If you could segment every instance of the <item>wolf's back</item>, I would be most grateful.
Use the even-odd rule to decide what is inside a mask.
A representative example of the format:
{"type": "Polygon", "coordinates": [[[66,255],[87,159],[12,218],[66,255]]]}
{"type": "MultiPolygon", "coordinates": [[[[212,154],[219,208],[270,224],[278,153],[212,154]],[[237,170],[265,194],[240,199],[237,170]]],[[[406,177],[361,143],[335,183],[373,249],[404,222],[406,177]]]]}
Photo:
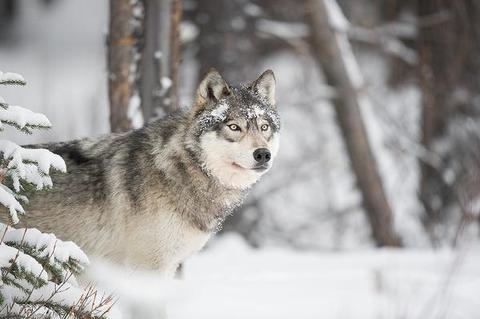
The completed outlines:
{"type": "MultiPolygon", "coordinates": [[[[122,135],[109,135],[96,139],[85,139],[66,142],[43,144],[24,146],[32,148],[45,148],[59,155],[65,160],[67,167],[67,173],[51,172],[53,188],[39,191],[27,192],[28,203],[23,204],[26,214],[20,218],[19,227],[29,227],[37,228],[44,232],[54,233],[62,240],[73,240],[88,252],[103,255],[108,254],[112,249],[98,243],[114,241],[118,231],[114,225],[121,216],[116,216],[109,210],[113,196],[112,192],[121,192],[122,182],[122,173],[126,168],[125,154],[128,154],[130,132],[122,135]]],[[[0,217],[2,222],[8,222],[8,214],[2,213],[0,217]]]]}

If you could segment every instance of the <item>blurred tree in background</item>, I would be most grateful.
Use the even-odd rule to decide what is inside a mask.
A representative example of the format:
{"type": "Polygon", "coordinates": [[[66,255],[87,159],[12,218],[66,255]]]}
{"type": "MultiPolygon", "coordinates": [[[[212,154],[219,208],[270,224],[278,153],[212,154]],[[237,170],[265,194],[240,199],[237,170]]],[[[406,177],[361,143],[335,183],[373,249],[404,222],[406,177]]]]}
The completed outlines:
{"type": "MultiPolygon", "coordinates": [[[[271,238],[298,247],[330,247],[341,247],[352,238],[364,242],[363,233],[373,234],[370,244],[397,245],[400,237],[408,246],[409,238],[421,233],[435,245],[455,244],[465,226],[479,224],[479,141],[478,109],[479,31],[476,25],[480,6],[473,0],[448,1],[444,0],[336,0],[346,17],[347,27],[343,29],[332,27],[330,31],[347,38],[365,80],[361,87],[340,86],[331,79],[342,76],[317,52],[332,48],[333,43],[314,36],[325,31],[326,24],[312,24],[310,19],[315,12],[311,1],[265,0],[221,0],[217,1],[191,0],[110,0],[110,29],[108,37],[109,84],[112,131],[123,131],[173,111],[182,103],[187,104],[180,91],[185,88],[192,89],[208,68],[214,66],[234,85],[255,77],[266,67],[278,70],[280,112],[286,124],[279,166],[262,181],[240,212],[228,219],[224,229],[239,231],[253,245],[263,245],[271,238]],[[352,107],[339,107],[339,101],[355,101],[355,95],[363,95],[370,100],[371,107],[360,107],[345,118],[364,125],[364,142],[357,155],[352,152],[358,133],[349,135],[340,111],[352,111],[352,107]],[[424,229],[412,231],[403,223],[416,221],[424,229]],[[327,236],[334,237],[333,244],[319,245],[327,236]],[[381,240],[379,234],[385,230],[393,240],[381,240]],[[304,234],[317,235],[319,239],[305,240],[304,234]],[[368,179],[360,177],[367,171],[373,172],[368,179]],[[414,202],[407,209],[403,202],[414,202]],[[384,203],[372,206],[372,200],[384,203]]],[[[2,0],[0,4],[0,24],[11,24],[19,10],[13,1],[2,0]]],[[[55,1],[46,8],[53,8],[61,2],[55,1]]]]}
{"type": "MultiPolygon", "coordinates": [[[[368,0],[360,1],[340,0],[340,4],[352,23],[346,31],[357,52],[381,51],[387,59],[390,69],[390,84],[393,88],[401,83],[415,83],[421,90],[421,140],[410,148],[420,162],[420,178],[418,182],[418,194],[424,210],[422,222],[433,243],[437,244],[454,239],[466,221],[478,220],[478,209],[475,204],[478,200],[478,108],[478,82],[475,78],[478,71],[478,30],[475,26],[480,7],[475,1],[382,1],[368,0]]],[[[315,9],[306,1],[245,1],[237,0],[214,2],[193,1],[193,10],[186,15],[198,26],[200,30],[196,45],[200,74],[213,64],[235,82],[239,82],[258,70],[271,55],[286,50],[298,53],[299,43],[319,48],[331,47],[333,43],[312,43],[309,37],[296,31],[299,25],[307,25],[305,12],[310,13],[315,9]],[[282,26],[286,31],[280,32],[282,26]]],[[[375,226],[389,228],[390,221],[379,216],[389,215],[388,201],[384,196],[384,205],[377,209],[370,205],[364,206],[374,233],[379,233],[375,226]]],[[[242,222],[243,214],[238,214],[227,224],[227,229],[237,229],[248,237],[256,223],[247,226],[242,222]]],[[[359,183],[365,197],[369,191],[376,199],[382,193],[381,188],[359,183]]],[[[350,157],[354,168],[364,165],[370,160],[360,157],[350,157]]],[[[358,134],[344,135],[346,146],[351,145],[358,134]]],[[[366,169],[356,169],[356,174],[359,179],[366,169]]],[[[333,76],[338,75],[338,70],[325,71],[333,76]]],[[[356,93],[342,90],[343,97],[356,93]]],[[[367,154],[368,142],[364,151],[359,150],[360,154],[367,154]]],[[[386,244],[376,236],[377,244],[386,244]]],[[[359,113],[346,118],[361,117],[359,113]]],[[[322,68],[332,66],[324,63],[322,68]]]]}
{"type": "Polygon", "coordinates": [[[457,1],[418,1],[417,10],[419,28],[417,45],[420,62],[418,70],[419,84],[422,94],[422,143],[427,151],[439,156],[439,160],[421,161],[420,198],[425,209],[424,223],[435,244],[439,244],[448,234],[445,224],[455,223],[461,225],[466,220],[471,220],[477,209],[473,207],[479,196],[479,146],[478,123],[479,106],[478,96],[479,92],[478,71],[480,66],[479,47],[480,34],[476,24],[480,15],[480,6],[478,2],[465,0],[457,1]]]}

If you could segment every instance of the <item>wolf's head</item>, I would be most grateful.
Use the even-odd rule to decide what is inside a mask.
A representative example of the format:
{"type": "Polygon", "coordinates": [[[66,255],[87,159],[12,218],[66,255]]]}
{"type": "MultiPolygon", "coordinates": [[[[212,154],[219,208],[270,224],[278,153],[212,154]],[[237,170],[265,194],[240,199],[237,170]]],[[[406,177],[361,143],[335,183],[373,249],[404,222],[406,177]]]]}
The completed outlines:
{"type": "Polygon", "coordinates": [[[278,151],[280,123],[275,102],[275,80],[274,73],[270,70],[265,71],[260,77],[249,85],[237,88],[229,86],[219,73],[215,70],[211,70],[200,83],[191,112],[191,123],[190,132],[192,137],[186,146],[201,165],[203,170],[210,176],[217,179],[220,183],[229,188],[244,189],[249,187],[257,181],[263,174],[269,170],[278,151]]]}

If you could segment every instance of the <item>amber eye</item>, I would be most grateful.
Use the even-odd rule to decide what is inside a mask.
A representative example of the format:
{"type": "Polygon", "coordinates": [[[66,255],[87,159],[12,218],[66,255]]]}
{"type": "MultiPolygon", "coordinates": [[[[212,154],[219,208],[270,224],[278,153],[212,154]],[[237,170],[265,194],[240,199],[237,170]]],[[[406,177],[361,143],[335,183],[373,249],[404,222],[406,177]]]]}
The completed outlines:
{"type": "Polygon", "coordinates": [[[241,130],[239,126],[235,124],[228,125],[228,127],[233,131],[239,131],[241,130]]]}
{"type": "Polygon", "coordinates": [[[269,125],[265,124],[261,125],[261,130],[263,131],[267,131],[269,129],[269,125]]]}

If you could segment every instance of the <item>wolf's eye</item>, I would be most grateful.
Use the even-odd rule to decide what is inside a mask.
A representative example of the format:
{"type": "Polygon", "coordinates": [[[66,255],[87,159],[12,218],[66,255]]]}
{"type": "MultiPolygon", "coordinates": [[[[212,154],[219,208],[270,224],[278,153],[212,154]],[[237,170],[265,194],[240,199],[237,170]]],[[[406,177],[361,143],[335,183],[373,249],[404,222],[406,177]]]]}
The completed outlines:
{"type": "Polygon", "coordinates": [[[235,124],[228,125],[228,127],[233,131],[239,131],[241,130],[239,126],[235,124]]]}
{"type": "Polygon", "coordinates": [[[261,130],[263,131],[267,131],[269,129],[269,125],[265,124],[261,125],[261,130]]]}

